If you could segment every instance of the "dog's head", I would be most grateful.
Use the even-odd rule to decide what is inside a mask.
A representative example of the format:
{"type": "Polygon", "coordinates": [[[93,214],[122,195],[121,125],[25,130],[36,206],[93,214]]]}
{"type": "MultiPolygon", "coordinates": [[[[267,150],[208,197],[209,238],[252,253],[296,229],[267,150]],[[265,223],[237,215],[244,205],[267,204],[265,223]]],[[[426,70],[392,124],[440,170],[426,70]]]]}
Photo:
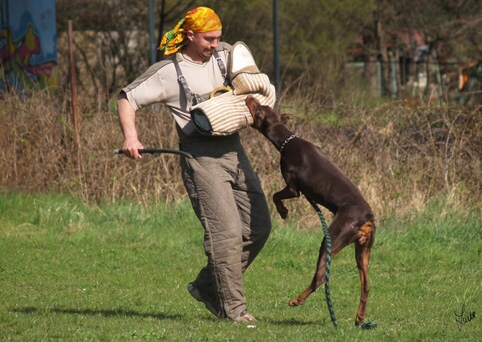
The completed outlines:
{"type": "Polygon", "coordinates": [[[251,95],[248,95],[245,100],[245,102],[253,118],[253,122],[252,127],[256,129],[262,133],[266,133],[270,128],[276,124],[286,124],[287,122],[292,116],[287,114],[280,114],[274,111],[271,107],[262,105],[258,100],[251,95]]]}

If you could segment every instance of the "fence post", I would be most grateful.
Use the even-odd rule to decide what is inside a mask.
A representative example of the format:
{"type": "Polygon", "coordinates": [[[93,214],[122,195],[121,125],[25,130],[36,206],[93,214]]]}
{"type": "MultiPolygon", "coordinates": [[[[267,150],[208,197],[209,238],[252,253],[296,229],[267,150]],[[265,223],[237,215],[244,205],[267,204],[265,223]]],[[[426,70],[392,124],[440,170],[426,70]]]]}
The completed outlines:
{"type": "Polygon", "coordinates": [[[72,25],[72,21],[68,19],[68,34],[69,56],[70,67],[71,89],[71,98],[72,116],[74,139],[74,146],[76,158],[76,162],[78,177],[79,185],[81,192],[83,191],[82,172],[81,159],[80,142],[79,121],[79,117],[77,109],[76,79],[74,57],[73,34],[72,25]]]}
{"type": "Polygon", "coordinates": [[[77,157],[77,164],[80,168],[80,143],[79,122],[77,108],[76,83],[76,78],[74,58],[73,35],[72,25],[72,21],[68,19],[68,33],[69,55],[70,68],[71,92],[71,97],[72,117],[74,136],[74,144],[75,150],[77,157]]]}

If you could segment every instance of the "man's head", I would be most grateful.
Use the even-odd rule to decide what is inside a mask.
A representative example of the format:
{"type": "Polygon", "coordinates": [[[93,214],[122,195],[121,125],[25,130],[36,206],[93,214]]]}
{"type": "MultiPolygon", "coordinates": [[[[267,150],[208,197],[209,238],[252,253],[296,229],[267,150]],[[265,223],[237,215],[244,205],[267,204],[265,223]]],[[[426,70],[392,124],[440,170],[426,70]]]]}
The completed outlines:
{"type": "Polygon", "coordinates": [[[199,7],[187,12],[184,18],[180,20],[174,29],[165,34],[158,49],[165,49],[164,55],[170,55],[175,53],[185,45],[192,42],[196,49],[198,54],[206,58],[210,57],[213,49],[217,46],[222,32],[222,25],[220,20],[216,13],[211,9],[206,7],[199,7]]]}

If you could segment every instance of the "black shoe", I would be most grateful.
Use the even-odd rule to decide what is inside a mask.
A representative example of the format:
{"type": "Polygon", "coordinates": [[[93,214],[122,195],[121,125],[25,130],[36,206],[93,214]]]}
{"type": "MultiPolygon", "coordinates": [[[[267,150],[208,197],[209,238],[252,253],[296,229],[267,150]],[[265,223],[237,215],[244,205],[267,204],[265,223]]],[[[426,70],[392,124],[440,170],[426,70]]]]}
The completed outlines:
{"type": "Polygon", "coordinates": [[[217,305],[213,304],[214,300],[210,300],[206,297],[208,296],[203,296],[198,288],[193,285],[193,283],[190,283],[187,288],[188,291],[194,299],[195,299],[199,302],[203,303],[208,310],[217,317],[220,318],[224,318],[224,315],[221,314],[221,310],[217,309],[217,305]]]}

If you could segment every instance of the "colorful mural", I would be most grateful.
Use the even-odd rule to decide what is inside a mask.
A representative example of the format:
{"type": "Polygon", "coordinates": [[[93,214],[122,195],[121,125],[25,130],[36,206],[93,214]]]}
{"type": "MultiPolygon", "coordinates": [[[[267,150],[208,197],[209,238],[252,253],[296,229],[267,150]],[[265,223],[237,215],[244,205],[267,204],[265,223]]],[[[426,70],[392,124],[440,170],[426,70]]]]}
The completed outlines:
{"type": "Polygon", "coordinates": [[[43,87],[57,87],[56,71],[58,62],[57,58],[55,4],[55,0],[0,0],[1,31],[0,38],[0,89],[5,89],[9,86],[21,89],[35,85],[39,85],[43,87]]]}

